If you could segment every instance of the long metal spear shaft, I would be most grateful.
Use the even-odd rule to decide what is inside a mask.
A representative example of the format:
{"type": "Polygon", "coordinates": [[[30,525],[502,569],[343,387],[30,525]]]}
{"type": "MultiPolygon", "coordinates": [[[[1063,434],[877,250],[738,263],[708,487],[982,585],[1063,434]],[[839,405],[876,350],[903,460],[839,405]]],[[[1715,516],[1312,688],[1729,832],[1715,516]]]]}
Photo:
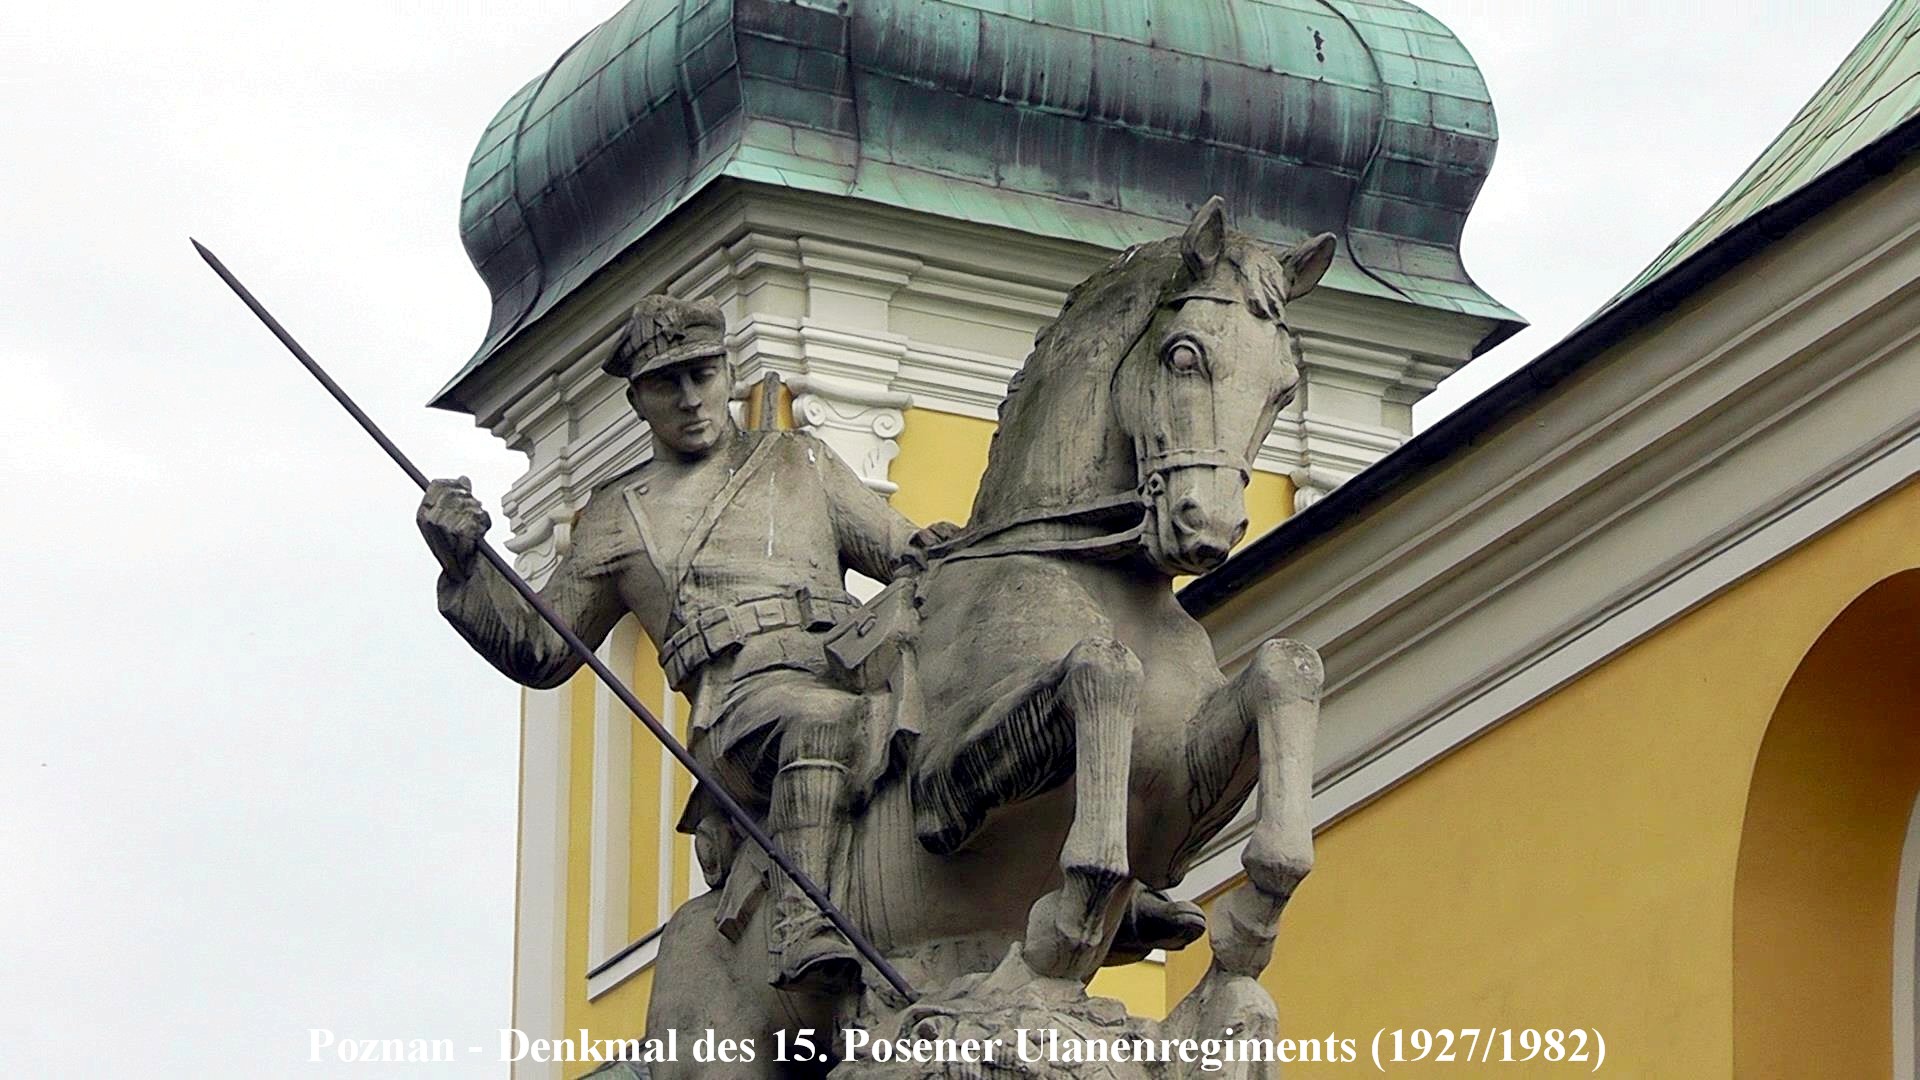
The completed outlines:
{"type": "MultiPolygon", "coordinates": [[[[491,544],[482,537],[477,546],[478,553],[518,592],[657,740],[706,788],[715,802],[806,895],[891,986],[910,1001],[918,998],[908,983],[814,881],[794,863],[781,847],[691,754],[491,544]]],[[[423,491],[429,480],[209,249],[190,238],[195,250],[238,297],[423,491]]]]}

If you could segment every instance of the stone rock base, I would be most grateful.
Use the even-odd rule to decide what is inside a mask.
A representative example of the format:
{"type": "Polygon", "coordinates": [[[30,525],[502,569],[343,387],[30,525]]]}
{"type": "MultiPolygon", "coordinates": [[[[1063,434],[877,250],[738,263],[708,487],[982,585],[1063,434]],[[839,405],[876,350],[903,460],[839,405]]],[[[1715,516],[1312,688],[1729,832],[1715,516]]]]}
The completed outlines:
{"type": "Polygon", "coordinates": [[[903,1010],[886,1010],[869,999],[867,1013],[855,1027],[872,1035],[867,1046],[842,1046],[844,1060],[830,1073],[830,1080],[1028,1080],[1033,1077],[1084,1080],[1273,1080],[1278,1071],[1260,1053],[1276,1038],[1275,1008],[1269,995],[1254,980],[1213,972],[1162,1022],[1130,1016],[1118,1000],[1090,997],[1081,983],[1038,976],[1025,963],[1017,944],[994,971],[961,979],[903,1010]]]}

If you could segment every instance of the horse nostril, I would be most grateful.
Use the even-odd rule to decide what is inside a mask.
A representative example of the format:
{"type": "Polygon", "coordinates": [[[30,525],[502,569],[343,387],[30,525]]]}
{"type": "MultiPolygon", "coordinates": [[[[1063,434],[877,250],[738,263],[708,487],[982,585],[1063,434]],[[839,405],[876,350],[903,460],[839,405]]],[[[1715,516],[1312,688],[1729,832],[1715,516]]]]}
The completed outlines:
{"type": "Polygon", "coordinates": [[[1198,532],[1206,528],[1205,516],[1199,503],[1195,498],[1188,496],[1180,499],[1173,508],[1172,519],[1177,529],[1183,533],[1190,534],[1198,532]]]}
{"type": "Polygon", "coordinates": [[[1244,539],[1247,534],[1249,526],[1247,519],[1243,517],[1235,528],[1230,541],[1230,545],[1237,545],[1244,539]]]}

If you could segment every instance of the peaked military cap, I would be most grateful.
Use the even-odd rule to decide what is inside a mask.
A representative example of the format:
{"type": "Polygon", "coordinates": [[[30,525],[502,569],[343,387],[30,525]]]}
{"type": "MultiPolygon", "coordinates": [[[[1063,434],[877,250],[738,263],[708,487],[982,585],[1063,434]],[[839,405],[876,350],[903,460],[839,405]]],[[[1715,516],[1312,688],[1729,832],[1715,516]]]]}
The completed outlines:
{"type": "Polygon", "coordinates": [[[635,306],[620,341],[602,366],[607,374],[630,380],[682,363],[725,355],[725,321],[721,309],[714,302],[685,300],[662,294],[652,294],[641,299],[635,306]]]}

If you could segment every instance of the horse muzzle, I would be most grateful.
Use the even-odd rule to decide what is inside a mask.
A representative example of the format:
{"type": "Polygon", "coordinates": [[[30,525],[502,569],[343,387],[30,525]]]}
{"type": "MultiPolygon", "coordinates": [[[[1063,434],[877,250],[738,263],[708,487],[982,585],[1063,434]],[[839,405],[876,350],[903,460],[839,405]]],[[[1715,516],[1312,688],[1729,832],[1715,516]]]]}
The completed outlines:
{"type": "Polygon", "coordinates": [[[1147,515],[1142,537],[1149,559],[1161,570],[1171,575],[1204,573],[1221,565],[1248,530],[1244,501],[1247,472],[1234,465],[1209,465],[1188,466],[1152,474],[1141,492],[1147,515]]]}

